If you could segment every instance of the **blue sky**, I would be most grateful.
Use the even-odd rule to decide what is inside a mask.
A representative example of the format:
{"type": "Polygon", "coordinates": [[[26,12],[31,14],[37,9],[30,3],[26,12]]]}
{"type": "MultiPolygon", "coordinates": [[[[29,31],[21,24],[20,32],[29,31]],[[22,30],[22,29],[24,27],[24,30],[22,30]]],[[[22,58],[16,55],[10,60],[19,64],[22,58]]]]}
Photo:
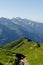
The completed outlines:
{"type": "Polygon", "coordinates": [[[0,17],[5,17],[10,18],[17,17],[26,18],[40,22],[43,22],[43,0],[0,0],[0,17]]]}

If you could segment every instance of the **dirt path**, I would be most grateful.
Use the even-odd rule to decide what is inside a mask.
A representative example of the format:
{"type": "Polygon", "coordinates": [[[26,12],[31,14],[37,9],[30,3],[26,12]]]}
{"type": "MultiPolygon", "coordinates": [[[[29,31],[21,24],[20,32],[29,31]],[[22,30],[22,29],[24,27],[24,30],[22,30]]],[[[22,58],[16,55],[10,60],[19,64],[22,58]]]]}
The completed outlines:
{"type": "Polygon", "coordinates": [[[17,53],[16,56],[17,60],[16,65],[30,65],[26,59],[24,55],[20,54],[17,53]]]}
{"type": "Polygon", "coordinates": [[[22,60],[20,61],[24,63],[24,65],[30,65],[25,58],[22,60]]]}

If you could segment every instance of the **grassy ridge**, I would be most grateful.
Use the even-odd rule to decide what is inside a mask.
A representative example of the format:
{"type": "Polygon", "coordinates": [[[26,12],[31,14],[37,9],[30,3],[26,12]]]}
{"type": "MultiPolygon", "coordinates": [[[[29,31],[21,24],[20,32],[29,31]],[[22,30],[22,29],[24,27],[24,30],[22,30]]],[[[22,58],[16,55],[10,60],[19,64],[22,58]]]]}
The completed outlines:
{"type": "Polygon", "coordinates": [[[25,55],[27,60],[30,63],[30,65],[43,65],[43,44],[40,44],[41,47],[38,48],[37,43],[36,42],[28,41],[28,39],[22,38],[16,41],[14,41],[2,47],[2,49],[0,49],[0,62],[3,63],[4,65],[13,65],[15,61],[15,55],[13,53],[21,53],[21,54],[25,55]],[[13,53],[12,52],[13,52],[13,53]]]}

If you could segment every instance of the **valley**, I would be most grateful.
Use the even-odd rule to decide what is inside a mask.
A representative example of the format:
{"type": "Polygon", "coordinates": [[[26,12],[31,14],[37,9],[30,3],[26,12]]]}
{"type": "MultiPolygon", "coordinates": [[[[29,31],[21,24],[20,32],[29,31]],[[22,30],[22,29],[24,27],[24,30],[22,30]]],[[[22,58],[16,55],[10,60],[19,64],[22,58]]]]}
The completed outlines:
{"type": "Polygon", "coordinates": [[[0,0],[0,65],[43,65],[43,0],[0,0]]]}
{"type": "Polygon", "coordinates": [[[36,65],[43,65],[43,27],[42,29],[43,25],[42,23],[40,23],[26,19],[18,18],[20,17],[9,19],[3,17],[1,18],[0,19],[0,65],[17,65],[21,64],[19,65],[23,64],[36,65]]]}
{"type": "Polygon", "coordinates": [[[43,23],[40,23],[30,20],[24,18],[24,19],[18,17],[10,19],[2,17],[0,19],[0,46],[11,42],[18,39],[24,37],[28,37],[26,38],[30,39],[35,42],[43,43],[43,23]]]}
{"type": "Polygon", "coordinates": [[[0,0],[0,65],[43,65],[43,0],[0,0]]]}

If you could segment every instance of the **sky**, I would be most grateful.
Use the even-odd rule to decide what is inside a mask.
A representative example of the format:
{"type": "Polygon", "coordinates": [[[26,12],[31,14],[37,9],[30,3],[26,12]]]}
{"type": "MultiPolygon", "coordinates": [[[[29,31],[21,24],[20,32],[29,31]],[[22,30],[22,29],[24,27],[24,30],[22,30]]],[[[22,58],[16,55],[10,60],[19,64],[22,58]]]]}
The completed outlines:
{"type": "Polygon", "coordinates": [[[43,22],[43,0],[0,0],[0,17],[5,17],[9,18],[18,17],[25,18],[36,21],[41,22],[43,22]]]}

